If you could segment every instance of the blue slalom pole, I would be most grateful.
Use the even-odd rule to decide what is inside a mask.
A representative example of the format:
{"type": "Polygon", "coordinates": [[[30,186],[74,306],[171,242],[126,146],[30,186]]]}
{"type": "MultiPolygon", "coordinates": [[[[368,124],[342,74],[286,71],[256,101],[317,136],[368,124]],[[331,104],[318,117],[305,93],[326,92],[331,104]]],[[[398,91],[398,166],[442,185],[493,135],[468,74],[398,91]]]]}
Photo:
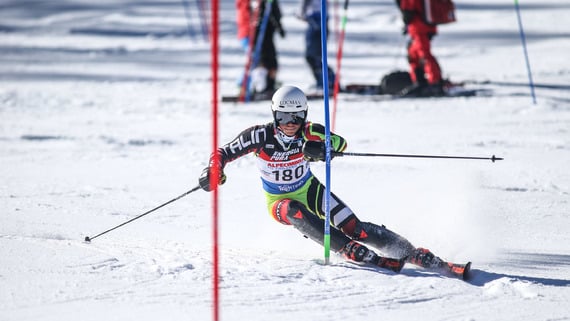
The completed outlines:
{"type": "Polygon", "coordinates": [[[533,104],[536,104],[536,99],[533,80],[531,70],[529,59],[527,51],[525,34],[523,28],[522,22],[518,0],[515,0],[515,6],[517,15],[520,34],[522,44],[525,58],[527,71],[529,80],[529,84],[533,100],[533,104]]]}
{"type": "Polygon", "coordinates": [[[326,188],[325,199],[325,212],[324,241],[323,239],[324,247],[325,264],[329,264],[330,256],[330,209],[331,187],[331,153],[330,126],[329,103],[328,67],[327,56],[327,0],[321,0],[321,45],[322,65],[323,89],[325,124],[325,145],[326,155],[325,159],[326,163],[326,177],[325,184],[326,188]]]}
{"type": "Polygon", "coordinates": [[[255,49],[253,53],[253,60],[248,72],[246,83],[246,87],[245,91],[246,93],[245,98],[245,102],[249,102],[251,93],[249,89],[251,84],[251,73],[258,64],[260,59],[261,49],[265,33],[271,12],[272,8],[273,0],[266,0],[266,4],[263,18],[258,35],[256,40],[255,49]]]}

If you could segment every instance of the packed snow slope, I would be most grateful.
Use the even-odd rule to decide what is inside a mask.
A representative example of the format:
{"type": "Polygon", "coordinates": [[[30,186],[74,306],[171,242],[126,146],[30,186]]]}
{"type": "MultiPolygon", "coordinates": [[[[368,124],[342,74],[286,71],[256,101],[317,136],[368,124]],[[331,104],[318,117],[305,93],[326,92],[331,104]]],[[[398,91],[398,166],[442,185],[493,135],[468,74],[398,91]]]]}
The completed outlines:
{"type": "MultiPolygon", "coordinates": [[[[399,274],[353,265],[334,255],[329,266],[322,265],[323,249],[292,228],[275,222],[268,215],[253,156],[244,157],[226,166],[227,182],[220,190],[221,320],[298,320],[325,321],[370,318],[386,320],[570,320],[570,63],[570,2],[549,0],[519,1],[537,100],[533,103],[513,1],[457,1],[458,23],[442,26],[432,45],[446,76],[453,80],[493,81],[487,84],[467,84],[468,88],[487,89],[478,97],[388,100],[344,94],[339,96],[335,131],[348,139],[350,152],[397,153],[505,157],[500,162],[352,157],[335,158],[332,163],[332,189],[364,220],[383,224],[442,257],[457,262],[473,261],[473,278],[468,282],[445,277],[408,265],[399,274]]],[[[198,190],[142,218],[87,243],[82,240],[126,221],[194,188],[212,150],[210,44],[203,36],[198,2],[165,0],[61,1],[2,0],[0,8],[0,320],[208,320],[212,318],[212,243],[211,194],[198,190]]],[[[377,83],[386,72],[407,68],[400,16],[392,0],[362,0],[349,3],[341,82],[377,83]]],[[[277,38],[281,82],[307,88],[314,84],[303,57],[304,22],[294,18],[299,2],[288,0],[281,1],[287,38],[277,38]]],[[[234,1],[222,0],[220,15],[220,93],[233,94],[245,60],[235,36],[234,1]]],[[[220,105],[220,145],[249,126],[270,121],[269,102],[220,105]]],[[[341,9],[331,1],[329,63],[336,65],[335,25],[341,9]]],[[[324,123],[323,100],[310,101],[309,119],[324,123]]],[[[324,181],[324,163],[313,164],[314,173],[324,181]]]]}

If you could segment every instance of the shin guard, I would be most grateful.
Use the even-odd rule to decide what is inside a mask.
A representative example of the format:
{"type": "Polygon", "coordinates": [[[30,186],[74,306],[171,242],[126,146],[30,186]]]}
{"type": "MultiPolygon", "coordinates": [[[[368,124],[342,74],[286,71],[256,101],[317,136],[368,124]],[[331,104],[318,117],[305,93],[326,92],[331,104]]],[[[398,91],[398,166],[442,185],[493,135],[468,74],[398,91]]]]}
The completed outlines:
{"type": "Polygon", "coordinates": [[[407,239],[388,229],[384,225],[380,226],[367,222],[357,222],[354,230],[353,239],[366,243],[376,248],[389,256],[402,258],[411,255],[415,248],[407,239]]]}

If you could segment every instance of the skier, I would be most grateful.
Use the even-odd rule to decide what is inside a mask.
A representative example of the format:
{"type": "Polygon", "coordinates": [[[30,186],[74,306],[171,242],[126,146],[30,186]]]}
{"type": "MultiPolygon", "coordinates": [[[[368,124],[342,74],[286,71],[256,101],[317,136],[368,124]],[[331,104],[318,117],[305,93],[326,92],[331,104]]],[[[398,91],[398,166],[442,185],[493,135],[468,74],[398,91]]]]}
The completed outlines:
{"type": "MultiPolygon", "coordinates": [[[[251,75],[252,79],[251,83],[253,88],[256,93],[262,93],[270,96],[275,91],[275,87],[278,65],[276,48],[274,42],[274,34],[276,30],[283,39],[287,35],[281,23],[281,13],[278,0],[272,0],[271,10],[263,38],[261,48],[258,66],[253,66],[254,70],[251,75]]],[[[262,22],[267,1],[261,0],[236,0],[237,17],[236,15],[238,38],[242,47],[246,53],[250,52],[250,36],[254,30],[253,51],[255,46],[262,22]],[[257,18],[252,14],[257,11],[257,18]],[[259,11],[255,10],[259,5],[259,11]]],[[[243,88],[242,83],[244,80],[243,74],[239,80],[238,85],[243,88]]]]}
{"type": "MultiPolygon", "coordinates": [[[[253,152],[256,156],[269,212],[274,219],[285,225],[292,225],[303,234],[322,245],[324,232],[324,200],[325,188],[310,171],[310,161],[322,161],[325,157],[324,143],[325,135],[325,126],[307,120],[308,106],[306,96],[299,88],[292,86],[283,86],[273,94],[271,108],[273,116],[273,121],[263,125],[256,125],[244,130],[233,140],[217,149],[219,163],[211,154],[209,165],[203,171],[199,179],[200,188],[211,192],[210,177],[216,167],[220,186],[227,180],[223,170],[227,163],[253,152]]],[[[439,268],[447,264],[428,250],[414,247],[409,241],[381,225],[360,221],[350,208],[335,195],[331,193],[331,216],[330,245],[332,250],[353,261],[374,265],[399,272],[406,262],[429,268],[439,268]],[[392,258],[380,256],[362,243],[372,246],[392,258]]],[[[332,150],[341,152],[347,148],[347,141],[342,137],[331,132],[330,139],[332,150]]]]}
{"type": "Polygon", "coordinates": [[[401,11],[404,24],[404,34],[409,34],[410,39],[407,46],[408,58],[410,68],[409,72],[413,84],[403,90],[401,94],[405,96],[442,96],[444,92],[440,66],[438,62],[431,52],[431,40],[437,33],[437,29],[436,25],[432,25],[425,22],[424,18],[425,12],[423,0],[396,0],[397,5],[401,11]]]}
{"type": "MultiPolygon", "coordinates": [[[[316,90],[319,91],[323,89],[322,63],[321,28],[321,0],[302,0],[301,12],[296,16],[307,23],[307,28],[305,34],[305,58],[316,81],[316,90]]],[[[328,83],[330,90],[334,86],[335,78],[335,72],[327,65],[328,83]]],[[[327,19],[327,29],[328,27],[328,17],[327,19]]]]}

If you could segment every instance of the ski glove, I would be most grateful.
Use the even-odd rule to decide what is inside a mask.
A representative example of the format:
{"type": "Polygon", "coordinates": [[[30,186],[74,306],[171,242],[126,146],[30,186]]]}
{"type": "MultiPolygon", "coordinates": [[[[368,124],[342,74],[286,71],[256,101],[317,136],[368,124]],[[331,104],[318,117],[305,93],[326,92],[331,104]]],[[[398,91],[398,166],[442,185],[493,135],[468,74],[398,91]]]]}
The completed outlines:
{"type": "MultiPolygon", "coordinates": [[[[210,176],[213,171],[211,167],[206,167],[202,172],[199,178],[199,186],[204,190],[208,192],[209,192],[214,189],[210,186],[210,176]]],[[[221,185],[225,183],[227,177],[220,168],[219,172],[218,185],[221,185]]]]}
{"type": "MultiPolygon", "coordinates": [[[[302,147],[302,151],[306,160],[311,161],[325,161],[326,157],[325,142],[319,141],[306,141],[302,147]]],[[[333,157],[331,153],[331,159],[333,157]]]]}

